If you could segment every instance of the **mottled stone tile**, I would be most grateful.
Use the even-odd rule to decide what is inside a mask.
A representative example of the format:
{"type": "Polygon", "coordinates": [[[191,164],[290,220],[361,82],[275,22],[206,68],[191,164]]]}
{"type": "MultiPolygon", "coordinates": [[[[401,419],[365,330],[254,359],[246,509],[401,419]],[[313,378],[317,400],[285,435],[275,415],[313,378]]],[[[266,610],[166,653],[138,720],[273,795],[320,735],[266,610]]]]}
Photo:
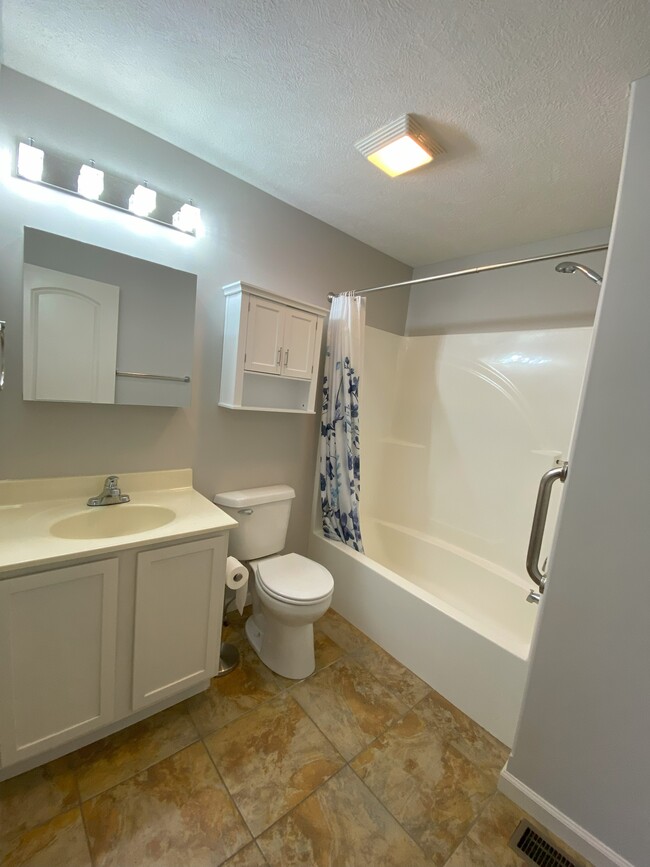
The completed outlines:
{"type": "Polygon", "coordinates": [[[235,855],[223,864],[222,867],[268,867],[267,861],[262,854],[257,844],[254,842],[247,845],[235,855]]]}
{"type": "Polygon", "coordinates": [[[189,699],[187,703],[192,718],[202,736],[209,734],[272,698],[280,692],[281,688],[274,675],[259,659],[245,638],[237,642],[233,641],[233,636],[229,636],[226,640],[234,642],[240,651],[240,663],[237,669],[222,678],[213,678],[209,689],[189,699]]]}
{"type": "Polygon", "coordinates": [[[495,784],[509,754],[510,749],[439,694],[433,691],[413,708],[426,722],[438,731],[465,757],[491,776],[495,784]]]}
{"type": "Polygon", "coordinates": [[[467,832],[494,789],[492,780],[466,759],[435,730],[428,726],[415,712],[411,711],[375,741],[351,762],[351,767],[409,833],[435,865],[442,865],[467,832]]]}
{"type": "Polygon", "coordinates": [[[253,835],[257,836],[341,768],[343,760],[301,707],[286,693],[206,738],[205,743],[230,793],[253,835]]]}
{"type": "Polygon", "coordinates": [[[407,707],[387,690],[361,665],[350,657],[345,657],[292,688],[291,694],[299,703],[344,757],[349,760],[407,711],[407,707]]]}
{"type": "Polygon", "coordinates": [[[0,841],[0,866],[5,867],[91,867],[91,860],[81,814],[78,807],[65,813],[56,816],[45,823],[24,831],[13,837],[0,841]]]}
{"type": "Polygon", "coordinates": [[[92,854],[96,867],[124,867],[128,865],[167,867],[190,864],[194,867],[214,867],[235,853],[252,839],[236,809],[202,743],[195,743],[127,781],[83,803],[82,808],[86,823],[92,854]]]}
{"type": "Polygon", "coordinates": [[[77,788],[68,757],[63,757],[0,783],[0,836],[13,835],[47,821],[56,815],[67,811],[78,804],[77,788]]]}
{"type": "Polygon", "coordinates": [[[371,642],[369,645],[355,655],[356,659],[369,670],[376,679],[391,692],[403,701],[408,707],[412,707],[421,700],[431,691],[429,686],[412,672],[379,646],[371,642]]]}
{"type": "Polygon", "coordinates": [[[344,650],[348,652],[353,652],[361,650],[371,643],[369,638],[334,610],[330,608],[323,617],[318,620],[315,624],[315,632],[322,632],[326,634],[344,650]]]}
{"type": "MultiPolygon", "coordinates": [[[[461,843],[447,863],[447,867],[526,867],[527,862],[516,854],[508,845],[510,838],[522,818],[528,819],[534,827],[539,827],[528,815],[501,793],[497,793],[488,803],[468,835],[461,843]]],[[[587,861],[555,836],[544,830],[544,834],[552,843],[565,851],[578,867],[592,867],[587,861]]]]}
{"type": "Polygon", "coordinates": [[[76,751],[71,757],[75,767],[82,801],[92,797],[112,787],[187,746],[198,739],[198,733],[184,703],[169,708],[76,751]]]}
{"type": "Polygon", "coordinates": [[[423,867],[428,863],[422,851],[384,807],[347,766],[259,837],[258,844],[271,867],[293,867],[298,864],[313,867],[359,867],[363,865],[381,865],[385,867],[423,867]]]}

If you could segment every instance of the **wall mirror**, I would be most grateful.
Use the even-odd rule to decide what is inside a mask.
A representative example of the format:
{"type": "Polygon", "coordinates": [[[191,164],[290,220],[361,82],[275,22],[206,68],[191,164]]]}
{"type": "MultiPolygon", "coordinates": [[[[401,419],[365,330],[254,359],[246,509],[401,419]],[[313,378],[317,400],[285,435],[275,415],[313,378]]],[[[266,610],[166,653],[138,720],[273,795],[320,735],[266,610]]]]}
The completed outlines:
{"type": "Polygon", "coordinates": [[[25,228],[23,281],[24,299],[23,398],[29,400],[181,407],[190,405],[196,292],[196,275],[28,227],[25,228]]]}

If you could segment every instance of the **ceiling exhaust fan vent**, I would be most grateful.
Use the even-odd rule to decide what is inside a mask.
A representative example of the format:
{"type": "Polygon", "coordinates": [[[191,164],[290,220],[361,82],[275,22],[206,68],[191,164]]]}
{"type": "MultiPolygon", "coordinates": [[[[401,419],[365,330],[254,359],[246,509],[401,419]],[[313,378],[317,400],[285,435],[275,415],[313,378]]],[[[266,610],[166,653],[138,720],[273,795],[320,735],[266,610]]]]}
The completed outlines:
{"type": "Polygon", "coordinates": [[[581,867],[577,863],[553,845],[526,821],[522,820],[517,827],[509,842],[510,847],[529,863],[538,867],[581,867]]]}

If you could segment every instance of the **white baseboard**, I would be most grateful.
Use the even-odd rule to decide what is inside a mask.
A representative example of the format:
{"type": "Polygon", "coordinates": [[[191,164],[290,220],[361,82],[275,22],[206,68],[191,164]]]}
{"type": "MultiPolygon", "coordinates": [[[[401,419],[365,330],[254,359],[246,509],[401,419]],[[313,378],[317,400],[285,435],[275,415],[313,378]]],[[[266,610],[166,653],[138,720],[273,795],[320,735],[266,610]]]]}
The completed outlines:
{"type": "Polygon", "coordinates": [[[500,776],[498,787],[500,791],[546,828],[564,841],[578,853],[582,855],[596,867],[636,867],[609,847],[532,790],[509,772],[506,765],[500,776]]]}

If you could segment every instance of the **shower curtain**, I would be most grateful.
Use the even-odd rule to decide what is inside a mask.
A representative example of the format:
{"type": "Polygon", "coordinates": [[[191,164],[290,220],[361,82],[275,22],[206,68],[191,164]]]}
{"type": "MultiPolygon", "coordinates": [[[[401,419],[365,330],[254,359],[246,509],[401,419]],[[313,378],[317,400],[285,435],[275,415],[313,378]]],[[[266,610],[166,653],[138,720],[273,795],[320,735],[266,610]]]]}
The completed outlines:
{"type": "Polygon", "coordinates": [[[320,451],[320,486],[324,537],[342,542],[358,551],[363,552],[359,520],[360,457],[359,450],[359,384],[363,355],[363,337],[365,321],[365,299],[350,294],[333,297],[328,326],[323,392],[320,451]]]}

